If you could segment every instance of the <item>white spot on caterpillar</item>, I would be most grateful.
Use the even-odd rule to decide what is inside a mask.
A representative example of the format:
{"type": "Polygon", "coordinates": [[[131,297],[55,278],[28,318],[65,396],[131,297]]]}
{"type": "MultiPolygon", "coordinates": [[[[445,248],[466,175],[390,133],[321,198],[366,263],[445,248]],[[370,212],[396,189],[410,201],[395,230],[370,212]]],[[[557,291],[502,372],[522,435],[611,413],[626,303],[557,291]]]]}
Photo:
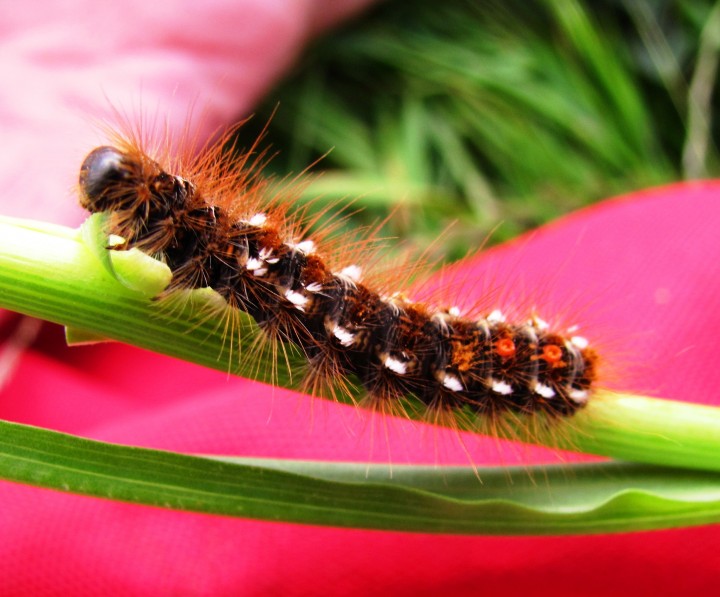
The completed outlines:
{"type": "Polygon", "coordinates": [[[108,248],[116,247],[125,244],[125,239],[121,236],[113,234],[110,234],[108,238],[107,245],[108,248]]]}
{"type": "Polygon", "coordinates": [[[554,390],[548,386],[544,384],[540,383],[535,383],[534,393],[546,399],[550,399],[556,396],[556,394],[554,390]]]}
{"type": "Polygon", "coordinates": [[[311,293],[317,293],[321,291],[323,287],[324,286],[320,283],[315,282],[310,284],[305,287],[306,291],[307,291],[311,293]]]}
{"type": "Polygon", "coordinates": [[[462,314],[459,308],[460,307],[454,306],[449,309],[448,310],[448,314],[454,317],[458,317],[462,314]]]}
{"type": "Polygon", "coordinates": [[[532,325],[526,325],[519,329],[519,333],[523,335],[527,341],[531,344],[537,344],[538,340],[536,330],[532,325]]]}
{"type": "Polygon", "coordinates": [[[441,331],[446,332],[450,329],[447,322],[448,318],[448,314],[441,312],[437,312],[432,315],[432,321],[436,323],[441,330],[441,331]]]}
{"type": "Polygon", "coordinates": [[[386,354],[383,359],[383,365],[388,369],[399,375],[404,375],[407,371],[407,364],[403,361],[386,354]]]}
{"type": "Polygon", "coordinates": [[[409,305],[415,302],[412,300],[402,292],[395,292],[390,295],[382,295],[382,299],[386,302],[391,304],[397,306],[409,305]]]}
{"type": "Polygon", "coordinates": [[[349,280],[354,283],[360,282],[362,271],[360,267],[356,265],[351,265],[342,269],[338,275],[349,280]]]}
{"type": "Polygon", "coordinates": [[[568,395],[573,401],[579,404],[582,404],[588,401],[588,393],[586,390],[572,389],[568,395]]]}
{"type": "Polygon", "coordinates": [[[536,330],[543,331],[549,329],[549,325],[546,321],[539,317],[534,314],[531,320],[530,323],[536,330]]]}
{"type": "Polygon", "coordinates": [[[266,214],[262,213],[258,213],[253,215],[248,222],[251,226],[262,227],[266,223],[267,219],[266,214]]]}
{"type": "Polygon", "coordinates": [[[246,263],[246,268],[249,270],[254,271],[262,268],[263,266],[263,262],[261,259],[255,258],[249,258],[246,263]]]}
{"type": "Polygon", "coordinates": [[[309,298],[305,296],[301,293],[293,290],[287,290],[284,294],[285,298],[295,306],[299,311],[304,311],[304,306],[309,302],[309,298]]]}
{"type": "Polygon", "coordinates": [[[289,243],[289,246],[294,249],[305,254],[310,254],[314,252],[316,247],[315,243],[311,240],[306,240],[296,244],[289,243]]]}
{"type": "Polygon", "coordinates": [[[569,339],[573,345],[581,350],[588,348],[589,343],[587,339],[583,337],[579,336],[573,336],[569,339]]]}
{"type": "Polygon", "coordinates": [[[495,309],[486,318],[488,322],[492,324],[495,323],[502,323],[506,321],[505,315],[499,310],[495,309]]]}
{"type": "Polygon", "coordinates": [[[401,309],[400,307],[394,299],[391,298],[387,300],[387,304],[391,309],[394,317],[396,317],[401,313],[401,309]]]}
{"type": "Polygon", "coordinates": [[[483,339],[487,339],[490,335],[489,326],[488,327],[488,322],[484,320],[481,320],[475,323],[478,330],[482,333],[483,337],[483,339]]]}
{"type": "Polygon", "coordinates": [[[247,259],[245,266],[254,276],[261,277],[268,273],[266,265],[265,257],[271,255],[272,251],[266,248],[260,250],[258,258],[251,257],[247,259]]]}
{"type": "Polygon", "coordinates": [[[459,378],[452,374],[444,374],[442,380],[442,385],[446,388],[454,392],[459,392],[463,390],[463,386],[459,378]]]}
{"type": "Polygon", "coordinates": [[[508,383],[504,381],[500,380],[491,380],[491,389],[496,393],[503,395],[507,395],[512,394],[513,390],[512,386],[508,383]]]}
{"type": "Polygon", "coordinates": [[[349,347],[354,343],[356,335],[345,328],[341,326],[337,325],[333,329],[333,336],[339,341],[342,346],[349,347]]]}
{"type": "Polygon", "coordinates": [[[262,248],[259,253],[259,259],[269,264],[273,264],[278,262],[280,258],[272,257],[273,253],[272,249],[268,248],[262,248]]]}

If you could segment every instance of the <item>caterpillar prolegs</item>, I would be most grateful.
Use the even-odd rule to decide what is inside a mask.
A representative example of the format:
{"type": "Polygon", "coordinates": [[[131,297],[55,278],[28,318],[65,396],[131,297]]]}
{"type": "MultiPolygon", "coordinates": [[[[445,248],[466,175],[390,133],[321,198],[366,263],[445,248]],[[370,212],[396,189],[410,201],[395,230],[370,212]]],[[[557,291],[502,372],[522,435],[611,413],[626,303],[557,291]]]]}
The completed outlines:
{"type": "Polygon", "coordinates": [[[224,156],[221,140],[185,165],[173,159],[148,156],[134,140],[118,137],[114,146],[99,146],[86,157],[79,176],[82,207],[91,212],[109,212],[109,233],[124,239],[115,249],[137,248],[165,261],[173,275],[168,291],[211,287],[233,308],[247,312],[271,338],[295,344],[306,357],[312,384],[328,375],[357,377],[374,405],[388,405],[412,395],[437,413],[469,408],[479,414],[493,416],[508,412],[528,414],[543,413],[552,417],[570,416],[587,403],[596,381],[597,355],[584,338],[555,331],[538,316],[512,323],[497,309],[479,318],[463,313],[456,307],[447,308],[411,301],[400,292],[382,293],[364,280],[362,263],[330,264],[321,241],[296,236],[301,226],[286,217],[285,208],[264,196],[264,186],[243,160],[224,156]]]}

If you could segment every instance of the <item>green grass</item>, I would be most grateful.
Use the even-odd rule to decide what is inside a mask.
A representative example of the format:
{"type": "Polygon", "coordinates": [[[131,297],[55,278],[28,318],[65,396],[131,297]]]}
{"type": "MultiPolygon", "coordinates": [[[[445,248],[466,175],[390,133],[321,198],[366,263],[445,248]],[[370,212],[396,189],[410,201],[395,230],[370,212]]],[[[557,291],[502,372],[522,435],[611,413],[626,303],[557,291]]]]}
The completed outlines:
{"type": "Polygon", "coordinates": [[[323,174],[304,191],[317,207],[352,197],[363,212],[354,216],[353,225],[375,221],[394,212],[385,234],[406,239],[420,252],[453,222],[452,239],[430,256],[456,258],[482,245],[492,230],[494,243],[604,197],[688,177],[702,177],[718,173],[716,105],[718,9],[711,2],[691,1],[669,3],[640,0],[593,3],[576,0],[550,1],[393,1],[382,3],[366,17],[316,43],[286,82],[268,94],[253,124],[242,133],[248,143],[277,106],[269,138],[279,154],[273,165],[279,173],[298,172],[329,151],[312,172],[323,174]]]}

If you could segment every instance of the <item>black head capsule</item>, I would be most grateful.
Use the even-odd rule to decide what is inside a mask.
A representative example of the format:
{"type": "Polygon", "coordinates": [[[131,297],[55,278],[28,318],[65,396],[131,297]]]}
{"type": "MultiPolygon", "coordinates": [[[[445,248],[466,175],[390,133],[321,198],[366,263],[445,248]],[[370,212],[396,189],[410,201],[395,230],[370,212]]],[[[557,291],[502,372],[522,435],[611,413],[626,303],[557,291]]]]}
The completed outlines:
{"type": "Polygon", "coordinates": [[[81,194],[80,199],[81,206],[92,213],[104,211],[115,208],[114,190],[132,177],[132,169],[128,167],[123,153],[114,147],[108,146],[102,146],[93,150],[85,159],[80,169],[79,180],[81,194]]]}

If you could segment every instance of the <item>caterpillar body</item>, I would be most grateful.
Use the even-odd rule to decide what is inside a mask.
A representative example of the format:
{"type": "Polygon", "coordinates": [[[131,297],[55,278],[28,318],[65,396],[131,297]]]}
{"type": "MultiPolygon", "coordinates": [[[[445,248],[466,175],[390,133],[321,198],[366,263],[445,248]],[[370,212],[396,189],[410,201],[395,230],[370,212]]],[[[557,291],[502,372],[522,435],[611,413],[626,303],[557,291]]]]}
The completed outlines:
{"type": "Polygon", "coordinates": [[[333,269],[322,253],[322,242],[292,236],[293,226],[278,222],[284,211],[273,207],[262,196],[261,185],[233,159],[224,156],[221,142],[208,148],[187,166],[145,153],[134,140],[118,137],[114,146],[98,146],[84,159],[79,176],[81,205],[91,213],[110,212],[108,232],[124,239],[115,249],[137,248],[164,260],[173,274],[167,291],[211,287],[233,308],[247,312],[271,338],[292,343],[304,353],[308,364],[307,382],[311,388],[330,381],[330,376],[357,376],[373,405],[388,406],[410,395],[420,400],[433,412],[450,412],[468,407],[480,415],[494,416],[509,412],[528,414],[544,413],[552,417],[570,416],[586,404],[596,383],[597,355],[584,338],[554,331],[538,316],[513,324],[498,309],[478,318],[466,316],[457,307],[443,308],[411,301],[400,293],[383,294],[364,282],[362,266],[352,262],[333,269]]]}

